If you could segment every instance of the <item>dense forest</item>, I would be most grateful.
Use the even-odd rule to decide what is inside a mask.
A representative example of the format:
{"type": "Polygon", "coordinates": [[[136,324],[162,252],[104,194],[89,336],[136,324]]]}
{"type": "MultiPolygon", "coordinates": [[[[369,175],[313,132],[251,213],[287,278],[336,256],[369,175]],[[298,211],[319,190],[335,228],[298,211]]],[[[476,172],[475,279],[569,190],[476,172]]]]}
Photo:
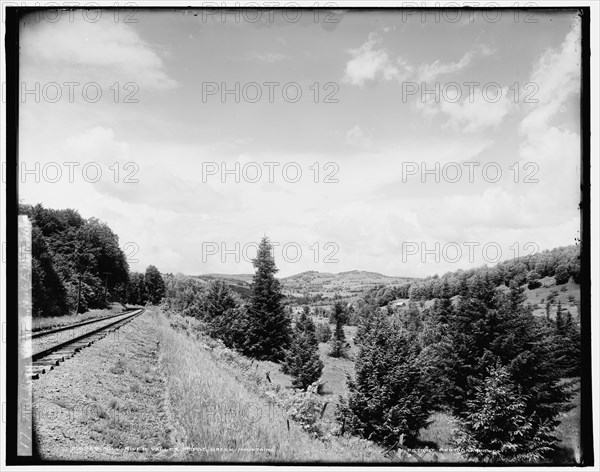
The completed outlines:
{"type": "Polygon", "coordinates": [[[59,210],[48,209],[39,204],[34,206],[20,205],[20,213],[28,216],[32,225],[32,282],[33,316],[63,316],[72,313],[82,313],[91,309],[106,309],[110,301],[137,305],[160,302],[164,293],[164,282],[157,268],[150,265],[144,274],[130,273],[126,255],[120,247],[118,236],[104,223],[96,218],[85,219],[74,209],[59,210]]]}

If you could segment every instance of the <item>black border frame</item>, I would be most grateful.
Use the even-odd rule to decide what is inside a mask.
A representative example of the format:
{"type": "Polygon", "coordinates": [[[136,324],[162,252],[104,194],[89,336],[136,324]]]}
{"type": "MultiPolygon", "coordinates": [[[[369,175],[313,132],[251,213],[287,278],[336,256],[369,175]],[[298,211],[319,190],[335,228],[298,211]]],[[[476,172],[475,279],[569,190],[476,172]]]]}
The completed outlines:
{"type": "MultiPolygon", "coordinates": [[[[333,462],[329,463],[257,462],[250,463],[236,462],[212,462],[204,463],[168,462],[45,461],[34,455],[30,457],[17,456],[18,437],[10,431],[17,432],[18,410],[9,406],[17,404],[18,384],[10,381],[17,378],[18,338],[18,319],[7,314],[18,312],[18,242],[17,238],[19,193],[18,187],[19,59],[19,33],[20,21],[23,16],[40,10],[56,10],[56,7],[22,7],[6,6],[5,41],[6,73],[6,137],[7,180],[6,185],[6,239],[7,243],[6,278],[7,347],[6,366],[6,397],[7,401],[6,436],[6,464],[10,466],[39,465],[136,465],[157,466],[161,465],[210,466],[266,465],[311,466],[359,466],[382,467],[398,466],[425,467],[480,467],[485,466],[500,467],[494,464],[466,463],[384,463],[333,462]]],[[[581,18],[581,88],[580,113],[581,157],[581,201],[579,206],[581,215],[580,237],[581,257],[581,322],[582,340],[580,443],[582,451],[581,464],[572,464],[578,466],[594,466],[592,402],[591,337],[591,209],[590,177],[591,141],[590,29],[591,15],[589,6],[570,5],[558,7],[503,7],[497,8],[479,7],[439,8],[446,10],[526,10],[543,11],[578,10],[581,18]]],[[[340,7],[335,10],[369,11],[378,10],[437,10],[433,8],[403,7],[375,7],[340,7]]],[[[136,10],[186,10],[216,9],[212,7],[175,6],[140,6],[136,10]]],[[[563,467],[569,464],[517,464],[511,467],[563,467]]],[[[219,9],[272,10],[272,8],[219,7],[219,9]]],[[[97,10],[98,8],[65,8],[60,10],[97,10]]],[[[314,7],[299,7],[300,10],[314,11],[314,7]]],[[[118,9],[114,7],[98,7],[104,10],[118,9]]],[[[131,7],[119,7],[123,10],[131,10],[131,7]]],[[[34,436],[33,443],[34,450],[36,444],[34,436]]],[[[322,6],[322,10],[331,10],[322,6]]]]}

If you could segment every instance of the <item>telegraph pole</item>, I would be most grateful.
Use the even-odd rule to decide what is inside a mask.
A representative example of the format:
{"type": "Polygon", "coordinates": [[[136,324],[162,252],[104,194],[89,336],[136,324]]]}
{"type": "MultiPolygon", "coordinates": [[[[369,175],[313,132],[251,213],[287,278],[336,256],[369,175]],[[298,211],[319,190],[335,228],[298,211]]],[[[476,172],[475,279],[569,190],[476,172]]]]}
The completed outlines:
{"type": "Polygon", "coordinates": [[[82,275],[80,271],[78,278],[78,291],[77,302],[76,311],[75,315],[77,316],[79,313],[80,302],[81,292],[81,281],[82,275]]]}
{"type": "Polygon", "coordinates": [[[108,276],[112,274],[112,272],[104,272],[102,273],[106,276],[105,281],[104,294],[105,304],[107,301],[107,292],[108,276]]]}

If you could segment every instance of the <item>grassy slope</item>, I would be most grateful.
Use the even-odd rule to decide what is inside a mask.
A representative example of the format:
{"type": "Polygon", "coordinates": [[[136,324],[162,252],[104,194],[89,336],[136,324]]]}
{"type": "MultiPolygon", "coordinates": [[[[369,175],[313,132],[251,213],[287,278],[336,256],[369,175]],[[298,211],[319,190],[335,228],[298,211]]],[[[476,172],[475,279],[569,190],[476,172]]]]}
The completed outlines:
{"type": "Polygon", "coordinates": [[[171,412],[177,426],[176,439],[177,447],[188,451],[183,460],[210,462],[317,462],[321,461],[338,462],[390,462],[382,454],[382,450],[370,442],[349,437],[338,437],[328,436],[328,440],[322,441],[312,436],[292,421],[288,430],[286,413],[276,400],[282,391],[274,376],[272,384],[267,384],[257,372],[255,365],[238,354],[213,343],[196,332],[190,320],[175,316],[168,319],[159,313],[155,317],[158,327],[161,349],[161,363],[166,376],[171,412]]]}
{"type": "Polygon", "coordinates": [[[570,311],[576,321],[579,319],[580,289],[580,285],[573,282],[572,278],[568,283],[562,285],[556,286],[554,277],[546,277],[540,280],[544,286],[534,290],[525,289],[526,302],[534,305],[534,315],[539,316],[545,316],[546,309],[545,304],[552,291],[558,292],[551,307],[551,316],[555,315],[559,300],[563,308],[570,311]],[[574,298],[573,302],[569,301],[569,297],[574,298]]]}

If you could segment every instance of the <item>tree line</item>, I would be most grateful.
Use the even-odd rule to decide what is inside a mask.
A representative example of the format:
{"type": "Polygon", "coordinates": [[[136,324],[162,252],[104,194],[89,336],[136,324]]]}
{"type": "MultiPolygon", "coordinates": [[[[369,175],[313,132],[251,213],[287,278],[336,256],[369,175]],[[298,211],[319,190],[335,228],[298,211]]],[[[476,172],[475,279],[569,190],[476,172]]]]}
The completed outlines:
{"type": "Polygon", "coordinates": [[[82,313],[91,309],[106,309],[110,301],[134,304],[159,303],[164,293],[164,280],[156,267],[150,265],[144,274],[130,273],[126,255],[120,247],[118,237],[107,224],[95,218],[84,219],[75,209],[58,210],[45,208],[40,204],[34,205],[20,205],[19,213],[28,216],[32,226],[32,313],[34,317],[67,315],[71,313],[82,313]]]}
{"type": "Polygon", "coordinates": [[[460,270],[444,274],[440,277],[436,275],[424,279],[393,286],[374,288],[369,292],[379,306],[385,306],[391,301],[401,298],[415,300],[429,300],[442,297],[444,290],[449,291],[449,296],[455,296],[462,292],[470,280],[484,274],[497,286],[504,285],[508,286],[512,281],[519,286],[527,284],[528,289],[534,289],[542,286],[541,278],[554,277],[557,285],[564,285],[572,278],[575,283],[580,284],[580,249],[577,245],[573,245],[544,251],[535,254],[504,261],[492,267],[485,266],[466,270],[460,270]]]}

